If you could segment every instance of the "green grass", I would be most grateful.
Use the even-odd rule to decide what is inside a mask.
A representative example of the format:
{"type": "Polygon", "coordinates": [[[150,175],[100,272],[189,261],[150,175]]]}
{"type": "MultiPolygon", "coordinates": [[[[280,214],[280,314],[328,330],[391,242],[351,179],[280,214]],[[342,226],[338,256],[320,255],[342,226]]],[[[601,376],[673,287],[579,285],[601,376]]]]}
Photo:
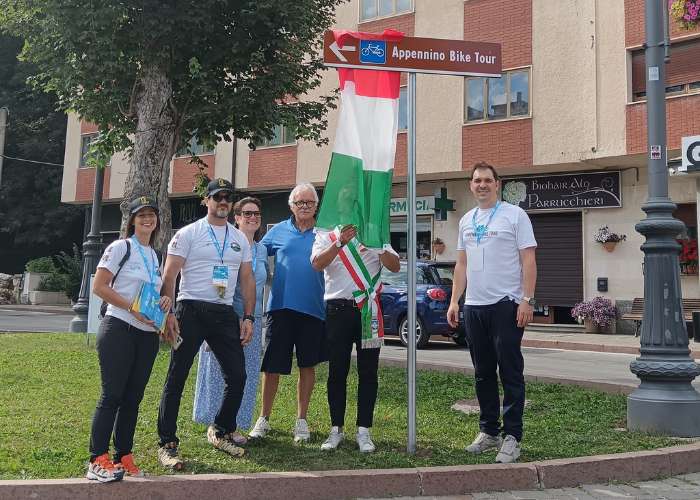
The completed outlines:
{"type": "MultiPolygon", "coordinates": [[[[417,393],[418,454],[406,454],[407,418],[405,372],[400,369],[380,369],[380,388],[373,432],[377,453],[366,455],[358,453],[352,439],[345,442],[336,453],[322,453],[319,448],[329,427],[325,385],[327,373],[325,365],[319,368],[308,419],[313,433],[309,445],[294,446],[291,434],[295,416],[296,376],[283,377],[271,423],[274,430],[263,443],[249,445],[244,459],[234,459],[211,448],[205,439],[205,427],[191,421],[195,368],[190,375],[182,402],[179,421],[180,450],[187,462],[186,473],[382,468],[491,463],[495,453],[474,457],[462,451],[478,430],[478,416],[465,414],[449,409],[456,400],[475,397],[473,379],[456,374],[419,371],[417,393]]],[[[100,391],[99,371],[93,340],[87,348],[84,335],[66,334],[0,334],[0,479],[73,477],[84,475],[92,414],[100,391]]],[[[528,387],[529,404],[525,413],[525,437],[521,461],[528,461],[648,449],[675,444],[673,439],[614,430],[625,425],[626,402],[624,397],[566,386],[530,383],[528,387]]],[[[157,464],[157,409],[169,355],[168,350],[160,350],[142,405],[135,440],[134,454],[143,469],[153,474],[168,473],[157,464]]],[[[349,398],[346,433],[354,436],[356,377],[354,370],[350,376],[349,398]]]]}

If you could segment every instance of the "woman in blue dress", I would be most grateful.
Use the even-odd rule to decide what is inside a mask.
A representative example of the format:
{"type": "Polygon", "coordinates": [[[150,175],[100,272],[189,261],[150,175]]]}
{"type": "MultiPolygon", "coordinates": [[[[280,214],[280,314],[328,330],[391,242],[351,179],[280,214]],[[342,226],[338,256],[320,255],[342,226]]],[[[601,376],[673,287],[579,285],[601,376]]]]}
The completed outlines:
{"type": "MultiPolygon", "coordinates": [[[[254,332],[252,340],[244,349],[246,371],[247,377],[242,402],[236,419],[237,429],[250,429],[252,422],[252,418],[255,407],[262,353],[262,331],[263,291],[269,273],[266,248],[258,242],[261,223],[261,203],[258,198],[246,197],[237,202],[233,208],[235,224],[246,236],[251,245],[253,271],[256,281],[256,298],[254,332]]],[[[206,425],[212,424],[223,400],[224,383],[219,363],[205,341],[200,349],[198,369],[194,399],[193,420],[206,425]]],[[[240,291],[238,285],[233,300],[234,308],[239,317],[243,317],[243,305],[240,291]]],[[[245,444],[246,438],[236,430],[232,439],[238,444],[245,444]]]]}

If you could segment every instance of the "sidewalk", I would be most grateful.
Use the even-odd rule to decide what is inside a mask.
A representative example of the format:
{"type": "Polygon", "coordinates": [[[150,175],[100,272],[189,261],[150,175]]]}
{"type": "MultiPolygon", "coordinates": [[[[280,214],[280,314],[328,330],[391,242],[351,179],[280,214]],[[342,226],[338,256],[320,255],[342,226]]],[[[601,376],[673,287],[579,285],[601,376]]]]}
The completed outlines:
{"type": "MultiPolygon", "coordinates": [[[[635,354],[639,353],[640,338],[632,335],[600,334],[551,332],[534,331],[526,329],[522,343],[523,347],[548,348],[567,350],[635,354]]],[[[691,338],[689,346],[693,358],[700,358],[700,343],[695,343],[691,338]]]]}
{"type": "Polygon", "coordinates": [[[18,304],[10,304],[8,305],[0,305],[0,315],[3,310],[7,310],[29,312],[38,312],[71,315],[75,313],[69,305],[40,305],[18,304]]]}

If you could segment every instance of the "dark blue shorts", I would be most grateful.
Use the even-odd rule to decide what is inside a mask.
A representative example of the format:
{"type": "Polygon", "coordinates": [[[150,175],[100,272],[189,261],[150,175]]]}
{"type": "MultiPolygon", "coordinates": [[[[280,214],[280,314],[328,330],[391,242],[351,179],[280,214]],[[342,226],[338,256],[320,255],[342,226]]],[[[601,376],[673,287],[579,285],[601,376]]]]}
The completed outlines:
{"type": "Polygon", "coordinates": [[[296,350],[297,366],[301,368],[313,367],[319,363],[327,360],[325,345],[325,322],[317,317],[289,309],[281,309],[267,313],[266,348],[261,367],[262,372],[281,374],[291,374],[293,352],[296,350]]]}

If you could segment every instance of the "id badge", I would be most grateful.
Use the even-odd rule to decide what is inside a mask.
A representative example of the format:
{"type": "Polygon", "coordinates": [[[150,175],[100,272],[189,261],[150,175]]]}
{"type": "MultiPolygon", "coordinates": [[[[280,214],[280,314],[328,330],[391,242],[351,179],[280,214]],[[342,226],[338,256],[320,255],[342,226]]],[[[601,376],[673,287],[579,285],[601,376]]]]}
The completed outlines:
{"type": "Polygon", "coordinates": [[[468,253],[467,258],[467,262],[468,270],[474,272],[479,272],[483,271],[484,267],[484,251],[483,247],[477,247],[472,249],[468,253]]]}
{"type": "Polygon", "coordinates": [[[214,286],[219,287],[227,287],[229,279],[229,270],[227,265],[215,265],[213,268],[212,282],[214,286]]]}

